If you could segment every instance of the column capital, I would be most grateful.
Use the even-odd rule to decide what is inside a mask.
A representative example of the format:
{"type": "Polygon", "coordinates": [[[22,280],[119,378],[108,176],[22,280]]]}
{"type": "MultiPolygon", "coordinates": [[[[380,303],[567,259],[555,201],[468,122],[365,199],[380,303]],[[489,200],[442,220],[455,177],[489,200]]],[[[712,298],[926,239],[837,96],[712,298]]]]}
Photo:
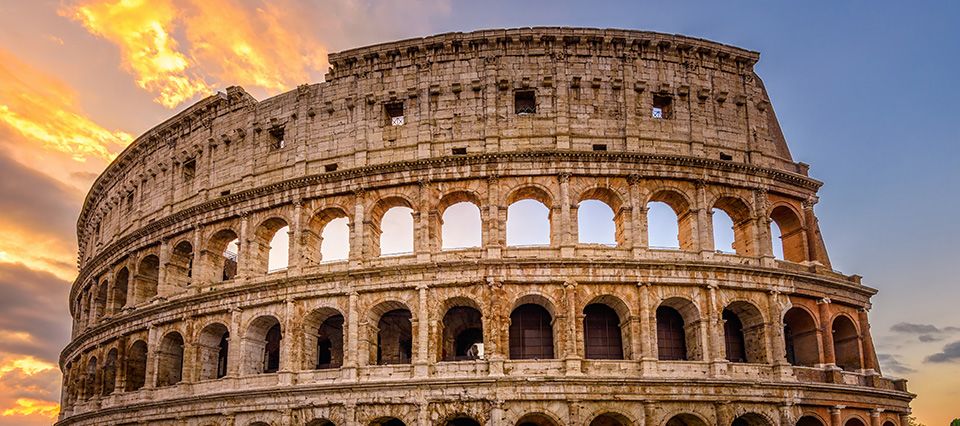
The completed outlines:
{"type": "Polygon", "coordinates": [[[816,303],[819,305],[825,304],[829,304],[833,302],[832,301],[830,298],[825,298],[827,297],[819,299],[816,303]]]}

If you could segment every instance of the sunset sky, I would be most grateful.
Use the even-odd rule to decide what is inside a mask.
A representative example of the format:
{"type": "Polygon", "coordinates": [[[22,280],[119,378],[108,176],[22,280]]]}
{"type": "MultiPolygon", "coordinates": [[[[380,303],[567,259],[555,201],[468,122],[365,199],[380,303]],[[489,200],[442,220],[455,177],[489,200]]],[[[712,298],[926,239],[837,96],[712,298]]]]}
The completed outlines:
{"type": "Polygon", "coordinates": [[[960,3],[840,2],[641,2],[473,1],[427,0],[396,2],[365,0],[294,1],[188,0],[31,1],[0,0],[0,389],[0,425],[48,424],[57,418],[60,380],[56,357],[69,338],[68,291],[77,271],[76,221],[83,198],[94,179],[119,152],[138,135],[205,96],[236,84],[260,99],[295,88],[298,84],[322,81],[328,53],[372,43],[453,31],[534,25],[608,27],[651,30],[705,38],[762,52],[757,68],[769,92],[795,159],[812,165],[811,176],[826,182],[817,211],[835,269],[864,276],[864,283],[880,290],[870,316],[885,375],[908,378],[916,417],[928,426],[943,425],[960,415],[960,219],[960,3]]]}

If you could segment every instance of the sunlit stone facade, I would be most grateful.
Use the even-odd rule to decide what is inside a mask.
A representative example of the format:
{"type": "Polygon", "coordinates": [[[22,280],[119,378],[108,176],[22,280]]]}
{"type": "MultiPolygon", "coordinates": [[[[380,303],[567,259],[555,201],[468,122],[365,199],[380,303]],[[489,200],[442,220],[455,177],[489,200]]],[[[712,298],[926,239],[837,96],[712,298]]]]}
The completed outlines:
{"type": "Polygon", "coordinates": [[[269,425],[706,425],[903,426],[912,399],[903,382],[881,376],[867,318],[873,291],[854,276],[833,271],[813,212],[821,182],[808,177],[808,166],[792,160],[764,86],[753,70],[759,54],[699,39],[638,31],[538,28],[446,34],[332,53],[326,80],[258,102],[237,86],[203,100],[139,137],[98,179],[88,195],[78,223],[80,273],[70,294],[74,336],[60,357],[64,380],[60,424],[269,425]],[[509,205],[528,198],[544,205],[549,217],[549,244],[513,247],[506,242],[509,205]],[[477,248],[443,249],[444,210],[463,201],[477,206],[482,224],[477,248]],[[585,200],[600,200],[613,211],[615,244],[580,244],[577,210],[585,200]],[[412,210],[414,252],[382,257],[380,238],[384,213],[398,206],[412,210]],[[677,216],[678,248],[666,249],[649,246],[648,205],[665,202],[677,216]],[[341,217],[348,221],[349,255],[343,260],[322,259],[325,227],[341,217]],[[732,219],[735,239],[732,254],[715,249],[712,216],[720,210],[732,219]],[[271,271],[267,255],[278,230],[289,235],[288,267],[271,271]]]}

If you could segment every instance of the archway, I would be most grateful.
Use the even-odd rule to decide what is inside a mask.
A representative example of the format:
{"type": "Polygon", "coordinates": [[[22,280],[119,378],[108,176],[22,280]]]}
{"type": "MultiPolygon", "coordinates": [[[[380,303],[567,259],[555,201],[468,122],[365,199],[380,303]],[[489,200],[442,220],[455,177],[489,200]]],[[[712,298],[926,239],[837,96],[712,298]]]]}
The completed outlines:
{"type": "Polygon", "coordinates": [[[510,359],[554,359],[554,344],[552,324],[553,320],[551,314],[543,306],[533,303],[527,303],[519,306],[511,312],[509,331],[509,345],[510,359]]]}
{"type": "Polygon", "coordinates": [[[443,329],[441,347],[441,359],[445,361],[456,361],[476,359],[482,357],[483,333],[482,317],[479,310],[469,306],[454,306],[447,310],[442,322],[443,329]]]}
{"type": "Polygon", "coordinates": [[[139,304],[149,301],[158,294],[159,265],[160,267],[159,257],[155,255],[148,255],[140,261],[135,278],[135,295],[136,293],[135,303],[139,304]]]}
{"type": "Polygon", "coordinates": [[[705,422],[699,417],[695,415],[687,413],[683,413],[672,416],[666,423],[666,426],[707,426],[706,422],[705,422]]]}
{"type": "Polygon", "coordinates": [[[834,319],[832,327],[833,343],[836,361],[836,365],[841,368],[848,371],[854,371],[862,369],[861,350],[860,337],[856,327],[849,317],[841,315],[834,319]]]}
{"type": "Polygon", "coordinates": [[[412,360],[412,316],[410,311],[404,308],[391,310],[383,314],[378,322],[376,363],[381,365],[392,364],[409,364],[412,360]]]}
{"type": "Polygon", "coordinates": [[[283,337],[280,323],[278,319],[270,315],[265,315],[257,318],[251,322],[245,334],[241,340],[243,344],[242,365],[241,373],[248,374],[275,373],[279,370],[281,359],[281,341],[283,337]]]}
{"type": "Polygon", "coordinates": [[[803,308],[793,307],[784,316],[784,335],[786,360],[792,365],[812,367],[821,363],[819,340],[817,334],[817,326],[811,314],[803,308]]]}
{"type": "Polygon", "coordinates": [[[135,391],[141,389],[145,383],[147,356],[147,346],[144,341],[138,340],[131,345],[126,354],[125,373],[126,382],[125,391],[135,391]]]}
{"type": "Polygon", "coordinates": [[[624,359],[623,342],[621,330],[621,321],[616,311],[608,305],[601,303],[593,303],[586,306],[583,311],[584,317],[583,323],[585,354],[586,359],[624,359]]]}
{"type": "Polygon", "coordinates": [[[228,329],[224,324],[218,323],[214,323],[208,325],[201,330],[197,347],[200,372],[199,373],[199,380],[208,380],[221,378],[226,376],[228,359],[230,338],[228,329]]]}
{"type": "Polygon", "coordinates": [[[182,336],[179,332],[171,332],[163,337],[157,355],[158,360],[156,386],[159,387],[175,385],[182,380],[182,375],[184,348],[184,340],[182,336]]]}
{"type": "Polygon", "coordinates": [[[540,413],[531,413],[523,416],[517,421],[516,426],[559,426],[556,421],[544,414],[540,413]]]}

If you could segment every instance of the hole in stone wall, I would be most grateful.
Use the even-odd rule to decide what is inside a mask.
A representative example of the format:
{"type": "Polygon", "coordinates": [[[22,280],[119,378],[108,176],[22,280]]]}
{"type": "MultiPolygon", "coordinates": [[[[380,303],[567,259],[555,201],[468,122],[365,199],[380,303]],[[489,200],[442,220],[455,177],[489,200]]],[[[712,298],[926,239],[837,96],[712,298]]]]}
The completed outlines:
{"type": "Polygon", "coordinates": [[[194,178],[196,174],[196,161],[195,157],[190,159],[186,160],[182,163],[182,175],[185,180],[190,180],[194,178]]]}
{"type": "Polygon", "coordinates": [[[507,246],[545,246],[550,244],[550,209],[541,202],[533,199],[523,199],[512,204],[508,207],[507,218],[507,246]]]}
{"type": "Polygon", "coordinates": [[[335,163],[331,163],[333,164],[328,164],[324,166],[324,171],[327,172],[332,172],[337,170],[338,169],[338,165],[335,163]]]}
{"type": "Polygon", "coordinates": [[[454,249],[474,247],[479,247],[481,243],[481,224],[480,209],[474,204],[468,201],[464,201],[452,205],[445,210],[442,215],[441,246],[442,249],[454,249]]]}
{"type": "Polygon", "coordinates": [[[384,108],[387,125],[396,126],[400,126],[405,124],[404,107],[403,102],[393,102],[391,103],[385,104],[384,108]]]}
{"type": "Polygon", "coordinates": [[[653,96],[652,117],[658,119],[668,119],[672,118],[672,97],[665,95],[659,95],[655,94],[653,96]]]}
{"type": "Polygon", "coordinates": [[[731,161],[733,160],[733,156],[728,154],[722,153],[720,153],[720,159],[724,161],[731,161]]]}
{"type": "Polygon", "coordinates": [[[271,145],[271,149],[276,150],[284,148],[286,146],[285,139],[285,131],[283,127],[278,126],[270,129],[269,132],[271,145]]]}
{"type": "Polygon", "coordinates": [[[453,148],[452,151],[452,155],[465,155],[467,154],[467,150],[468,149],[460,147],[462,148],[453,148]]]}
{"type": "Polygon", "coordinates": [[[663,202],[652,202],[648,204],[648,247],[656,249],[680,249],[678,219],[677,215],[669,205],[663,202]]]}
{"type": "Polygon", "coordinates": [[[322,262],[329,262],[347,260],[349,256],[350,243],[349,239],[350,235],[349,220],[345,217],[341,217],[332,220],[325,225],[321,233],[322,237],[321,245],[320,249],[322,262]]]}
{"type": "Polygon", "coordinates": [[[535,91],[530,90],[515,91],[515,113],[518,115],[536,114],[536,98],[535,91]]]}
{"type": "Polygon", "coordinates": [[[610,206],[603,202],[598,200],[589,199],[581,202],[577,210],[578,220],[578,241],[583,244],[601,244],[609,246],[616,246],[616,225],[614,221],[614,213],[610,206]]]}
{"type": "Polygon", "coordinates": [[[734,223],[730,216],[723,210],[714,208],[712,211],[712,222],[714,241],[714,246],[716,251],[722,253],[735,253],[734,244],[735,239],[734,230],[734,223]]]}

